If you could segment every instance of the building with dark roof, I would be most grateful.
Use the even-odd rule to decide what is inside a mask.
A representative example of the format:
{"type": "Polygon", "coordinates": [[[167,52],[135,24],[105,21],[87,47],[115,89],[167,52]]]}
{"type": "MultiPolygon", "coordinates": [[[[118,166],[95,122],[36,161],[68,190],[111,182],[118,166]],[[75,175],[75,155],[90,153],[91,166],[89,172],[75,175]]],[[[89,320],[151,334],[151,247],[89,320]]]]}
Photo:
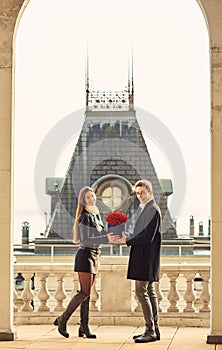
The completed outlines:
{"type": "Polygon", "coordinates": [[[97,200],[97,204],[104,219],[107,214],[112,211],[120,211],[129,216],[129,231],[133,223],[133,215],[138,207],[139,203],[133,191],[133,184],[140,179],[147,179],[152,182],[154,196],[161,209],[163,218],[162,232],[165,239],[170,239],[178,237],[167,206],[167,196],[173,193],[171,180],[159,180],[155,170],[141,129],[138,123],[134,106],[133,63],[129,70],[128,85],[123,91],[95,91],[90,88],[88,68],[87,63],[86,84],[86,99],[85,120],[78,141],[76,145],[66,174],[64,179],[52,178],[46,178],[46,193],[51,196],[51,219],[45,233],[47,238],[61,238],[67,240],[72,240],[72,231],[79,191],[82,186],[89,186],[95,189],[97,200]]]}

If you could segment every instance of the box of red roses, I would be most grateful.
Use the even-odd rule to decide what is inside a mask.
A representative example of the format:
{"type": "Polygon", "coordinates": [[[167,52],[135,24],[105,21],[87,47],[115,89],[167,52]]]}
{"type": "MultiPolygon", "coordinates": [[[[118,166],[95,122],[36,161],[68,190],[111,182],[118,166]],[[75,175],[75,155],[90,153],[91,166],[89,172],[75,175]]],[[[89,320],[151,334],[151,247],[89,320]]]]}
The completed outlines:
{"type": "Polygon", "coordinates": [[[108,232],[112,233],[117,234],[121,237],[122,237],[122,231],[126,232],[125,231],[125,227],[127,220],[128,222],[128,217],[124,214],[120,212],[113,212],[107,215],[109,216],[106,217],[106,221],[108,224],[108,232]]]}

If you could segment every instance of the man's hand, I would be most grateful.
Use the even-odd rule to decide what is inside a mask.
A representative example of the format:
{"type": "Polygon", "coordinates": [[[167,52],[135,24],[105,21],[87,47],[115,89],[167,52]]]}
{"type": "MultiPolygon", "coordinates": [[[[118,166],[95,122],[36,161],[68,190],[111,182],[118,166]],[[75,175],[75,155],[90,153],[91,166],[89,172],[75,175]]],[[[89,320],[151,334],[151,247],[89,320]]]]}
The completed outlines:
{"type": "Polygon", "coordinates": [[[128,233],[123,231],[122,232],[122,237],[120,238],[119,239],[118,243],[122,244],[126,244],[126,238],[128,237],[128,233]]]}
{"type": "Polygon", "coordinates": [[[119,235],[114,235],[113,233],[109,233],[108,236],[107,234],[109,242],[111,243],[126,244],[126,237],[129,235],[123,231],[122,232],[122,237],[119,237],[119,235]]]}

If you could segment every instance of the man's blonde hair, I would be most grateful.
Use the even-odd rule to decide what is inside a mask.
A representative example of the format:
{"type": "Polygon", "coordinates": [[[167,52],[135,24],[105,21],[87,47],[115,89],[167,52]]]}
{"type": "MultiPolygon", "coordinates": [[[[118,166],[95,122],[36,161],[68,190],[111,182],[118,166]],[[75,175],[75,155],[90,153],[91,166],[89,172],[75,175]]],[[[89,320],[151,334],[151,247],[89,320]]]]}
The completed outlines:
{"type": "Polygon", "coordinates": [[[143,179],[144,180],[139,180],[135,183],[134,188],[135,191],[136,189],[136,187],[142,186],[146,187],[147,190],[151,192],[152,192],[152,183],[150,181],[143,179]]]}

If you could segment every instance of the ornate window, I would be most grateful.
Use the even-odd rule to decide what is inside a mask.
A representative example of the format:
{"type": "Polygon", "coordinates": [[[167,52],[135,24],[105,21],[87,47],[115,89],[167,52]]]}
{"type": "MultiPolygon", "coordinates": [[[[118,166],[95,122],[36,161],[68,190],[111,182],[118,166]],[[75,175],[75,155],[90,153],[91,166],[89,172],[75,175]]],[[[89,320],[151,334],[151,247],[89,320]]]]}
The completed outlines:
{"type": "Polygon", "coordinates": [[[101,195],[101,199],[102,201],[105,205],[113,210],[115,210],[121,206],[123,199],[123,194],[121,188],[117,187],[118,186],[114,187],[109,186],[105,188],[101,195]]]}
{"type": "Polygon", "coordinates": [[[97,198],[97,204],[101,212],[105,214],[111,211],[117,211],[115,210],[123,211],[127,210],[131,202],[131,198],[132,186],[129,181],[122,177],[118,175],[113,174],[111,175],[107,175],[100,178],[96,182],[93,186],[95,190],[97,198]]]}

